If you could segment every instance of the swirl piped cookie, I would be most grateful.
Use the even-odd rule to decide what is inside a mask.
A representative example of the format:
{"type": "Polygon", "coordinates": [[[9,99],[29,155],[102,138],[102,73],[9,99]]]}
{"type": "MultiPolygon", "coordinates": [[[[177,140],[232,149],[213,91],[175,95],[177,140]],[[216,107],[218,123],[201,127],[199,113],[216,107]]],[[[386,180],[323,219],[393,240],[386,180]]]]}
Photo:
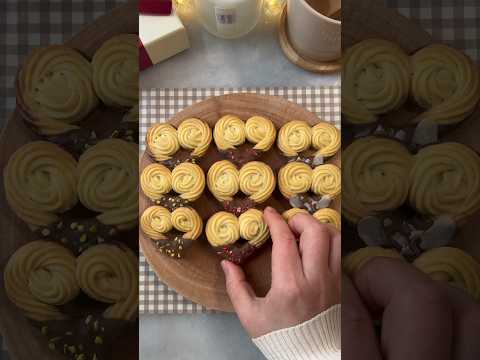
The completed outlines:
{"type": "Polygon", "coordinates": [[[344,57],[343,65],[342,112],[348,122],[355,124],[369,124],[377,121],[380,115],[399,109],[406,101],[409,94],[411,79],[411,64],[408,55],[397,45],[388,41],[379,39],[369,39],[358,43],[347,50],[344,57]]]}
{"type": "Polygon", "coordinates": [[[19,73],[17,87],[17,102],[25,120],[39,133],[43,135],[56,135],[80,128],[76,125],[88,116],[97,107],[99,102],[93,84],[93,68],[89,61],[79,52],[66,46],[54,45],[36,49],[29,55],[19,73]]]}
{"type": "Polygon", "coordinates": [[[334,199],[340,194],[341,188],[341,176],[340,169],[336,166],[332,164],[319,165],[313,169],[308,165],[302,162],[295,161],[288,163],[280,169],[278,176],[278,182],[280,191],[285,198],[289,199],[291,205],[294,207],[307,209],[312,214],[316,211],[322,208],[328,207],[332,199],[334,199]]]}
{"type": "Polygon", "coordinates": [[[467,146],[454,142],[432,145],[421,149],[414,157],[413,167],[410,173],[409,203],[420,213],[428,216],[435,217],[447,214],[457,221],[462,221],[480,209],[480,156],[467,146]]]}
{"type": "Polygon", "coordinates": [[[413,165],[413,158],[407,148],[398,141],[375,137],[365,137],[354,141],[343,153],[342,168],[342,213],[351,223],[357,223],[361,218],[381,212],[398,208],[404,204],[408,197],[409,185],[406,179],[413,165]]]}
{"type": "Polygon", "coordinates": [[[200,166],[196,164],[186,162],[177,166],[171,171],[166,166],[156,163],[148,165],[142,172],[140,179],[140,185],[144,194],[157,204],[172,210],[178,207],[184,206],[197,200],[203,193],[206,183],[204,172],[200,166]]]}
{"type": "Polygon", "coordinates": [[[480,301],[480,264],[471,256],[465,252],[459,249],[451,247],[440,247],[426,252],[419,256],[412,264],[435,280],[447,283],[463,290],[470,294],[475,300],[480,301]]]}
{"type": "Polygon", "coordinates": [[[90,148],[80,157],[77,170],[79,179],[78,188],[78,196],[83,205],[88,209],[99,214],[97,218],[100,223],[112,226],[120,230],[128,230],[137,225],[138,217],[138,147],[132,143],[117,139],[107,139],[90,148]]]}
{"type": "Polygon", "coordinates": [[[9,298],[28,318],[39,321],[67,319],[68,315],[61,312],[58,306],[63,305],[72,300],[79,294],[80,288],[75,277],[76,265],[76,258],[68,249],[54,242],[40,241],[33,241],[18,249],[10,258],[5,268],[4,276],[5,288],[9,298]]]}
{"type": "Polygon", "coordinates": [[[104,311],[102,316],[106,319],[111,319],[131,321],[137,317],[138,313],[138,259],[135,253],[127,247],[114,244],[101,244],[88,249],[79,256],[76,261],[76,279],[82,291],[92,298],[102,303],[111,304],[104,311]]]}
{"type": "Polygon", "coordinates": [[[433,44],[418,51],[411,57],[413,69],[413,73],[411,90],[413,98],[418,105],[425,110],[413,120],[417,123],[428,119],[440,125],[451,125],[461,122],[473,112],[480,99],[480,75],[477,66],[463,53],[451,47],[441,44],[433,44]]]}
{"type": "Polygon", "coordinates": [[[263,214],[260,210],[254,209],[249,209],[238,217],[231,213],[222,211],[215,214],[207,221],[205,232],[209,242],[219,256],[235,263],[240,264],[252,256],[268,239],[270,235],[267,225],[263,219],[263,214]]]}
{"type": "Polygon", "coordinates": [[[96,52],[92,60],[93,72],[93,82],[95,90],[101,100],[107,105],[113,107],[130,108],[138,104],[138,99],[138,42],[138,36],[134,34],[120,34],[106,41],[96,52]]]}
{"type": "Polygon", "coordinates": [[[164,162],[166,166],[172,168],[177,164],[187,160],[194,162],[196,158],[204,156],[208,149],[212,140],[212,132],[208,124],[200,119],[192,118],[183,120],[178,129],[169,124],[156,124],[149,128],[146,138],[147,150],[150,155],[158,162],[164,162]],[[189,151],[184,154],[177,154],[181,148],[189,151]]]}
{"type": "Polygon", "coordinates": [[[207,175],[207,184],[210,191],[218,201],[222,201],[226,210],[233,212],[238,215],[247,209],[264,202],[270,198],[276,186],[276,180],[272,169],[264,163],[256,161],[248,162],[239,169],[232,163],[226,160],[222,160],[213,164],[210,168],[207,175]],[[240,190],[247,198],[235,197],[240,190]]]}
{"type": "Polygon", "coordinates": [[[260,116],[255,116],[251,117],[245,122],[235,115],[225,115],[216,122],[213,134],[215,143],[219,151],[230,160],[236,164],[241,165],[258,157],[263,152],[269,151],[276,139],[276,129],[273,123],[270,119],[260,116]],[[246,143],[255,145],[254,146],[242,147],[246,143]]]}
{"type": "MultiPolygon", "coordinates": [[[[341,217],[340,213],[333,209],[329,208],[324,208],[316,211],[313,215],[313,217],[322,223],[332,225],[339,230],[341,229],[341,217]]],[[[283,218],[288,222],[292,219],[298,214],[311,214],[307,210],[300,208],[292,208],[287,210],[282,213],[283,218]]]]}
{"type": "Polygon", "coordinates": [[[283,155],[292,158],[297,158],[294,160],[304,162],[309,165],[319,165],[323,163],[323,159],[334,156],[339,151],[341,144],[341,137],[338,129],[334,126],[328,123],[324,122],[319,123],[312,127],[307,122],[298,120],[294,120],[287,123],[281,127],[278,136],[277,145],[283,155]]]}
{"type": "Polygon", "coordinates": [[[395,259],[404,261],[404,259],[399,252],[394,249],[389,249],[380,247],[372,246],[361,248],[349,254],[342,259],[342,266],[344,270],[348,275],[352,275],[359,270],[371,260],[378,257],[395,259]]]}
{"type": "Polygon", "coordinates": [[[161,206],[151,206],[145,210],[140,219],[140,225],[141,229],[154,243],[159,252],[173,258],[182,258],[185,251],[201,236],[203,229],[203,221],[197,212],[193,208],[187,207],[181,207],[177,208],[171,212],[166,208],[161,206]]]}

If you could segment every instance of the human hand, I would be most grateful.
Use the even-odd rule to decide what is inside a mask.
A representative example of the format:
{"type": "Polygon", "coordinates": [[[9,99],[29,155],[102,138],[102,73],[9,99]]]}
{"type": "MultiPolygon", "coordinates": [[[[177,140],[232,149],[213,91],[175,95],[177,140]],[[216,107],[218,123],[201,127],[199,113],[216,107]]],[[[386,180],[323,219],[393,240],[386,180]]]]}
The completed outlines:
{"type": "Polygon", "coordinates": [[[253,339],[277,330],[295,326],[309,320],[336,304],[340,303],[341,257],[341,235],[334,227],[320,223],[311,216],[304,214],[299,214],[292,218],[288,224],[274,208],[267,207],[264,212],[264,218],[269,227],[273,244],[272,249],[272,282],[271,289],[265,297],[257,297],[247,280],[241,267],[225,260],[221,262],[225,273],[228,294],[244,328],[253,339]]]}
{"type": "Polygon", "coordinates": [[[342,358],[348,360],[352,359],[359,360],[365,359],[372,360],[386,358],[390,360],[403,359],[423,359],[427,358],[442,359],[480,359],[480,348],[477,339],[480,328],[480,305],[476,304],[466,293],[449,285],[432,281],[429,277],[409,265],[397,260],[382,258],[377,258],[370,261],[357,273],[353,277],[353,282],[344,276],[343,283],[342,314],[342,358]],[[374,319],[380,319],[382,323],[380,338],[376,334],[373,323],[374,319]]]}

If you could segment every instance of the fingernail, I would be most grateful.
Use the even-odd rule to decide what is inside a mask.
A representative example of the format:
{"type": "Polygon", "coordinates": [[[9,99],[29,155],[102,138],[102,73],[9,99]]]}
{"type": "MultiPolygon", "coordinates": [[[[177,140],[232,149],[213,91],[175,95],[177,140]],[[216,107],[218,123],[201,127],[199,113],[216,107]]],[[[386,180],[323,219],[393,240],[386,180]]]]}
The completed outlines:
{"type": "Polygon", "coordinates": [[[273,207],[269,206],[267,206],[264,211],[266,212],[270,212],[271,213],[275,212],[275,209],[273,207]]]}
{"type": "Polygon", "coordinates": [[[226,260],[222,260],[221,262],[221,266],[226,276],[228,273],[228,267],[227,262],[226,260]]]}

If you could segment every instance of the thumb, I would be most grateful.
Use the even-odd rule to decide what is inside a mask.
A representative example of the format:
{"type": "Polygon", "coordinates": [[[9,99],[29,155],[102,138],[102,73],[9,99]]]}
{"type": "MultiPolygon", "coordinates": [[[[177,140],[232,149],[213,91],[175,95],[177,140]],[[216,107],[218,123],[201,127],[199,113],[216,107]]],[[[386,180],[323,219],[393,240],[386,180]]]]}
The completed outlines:
{"type": "Polygon", "coordinates": [[[241,319],[251,312],[253,302],[257,298],[252,288],[246,279],[245,274],[241,267],[233,263],[226,260],[224,260],[220,263],[224,272],[226,280],[226,289],[235,310],[240,318],[241,319]]]}

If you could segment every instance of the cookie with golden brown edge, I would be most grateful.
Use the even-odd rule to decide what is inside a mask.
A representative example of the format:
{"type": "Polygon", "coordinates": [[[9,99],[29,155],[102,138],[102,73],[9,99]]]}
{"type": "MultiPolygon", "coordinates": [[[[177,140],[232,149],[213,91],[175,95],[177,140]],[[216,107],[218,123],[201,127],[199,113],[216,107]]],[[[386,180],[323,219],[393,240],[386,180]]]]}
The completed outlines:
{"type": "Polygon", "coordinates": [[[352,223],[356,223],[364,217],[387,211],[395,210],[404,204],[408,197],[409,184],[406,179],[413,165],[413,158],[408,149],[398,141],[384,138],[370,136],[363,138],[357,139],[344,150],[342,156],[342,215],[352,223]]]}
{"type": "Polygon", "coordinates": [[[348,275],[352,275],[359,270],[371,260],[375,258],[380,257],[396,259],[404,261],[403,257],[399,254],[398,250],[372,246],[361,248],[345,256],[342,260],[342,266],[344,270],[348,275]]]}
{"type": "Polygon", "coordinates": [[[270,235],[268,227],[264,220],[262,211],[255,209],[249,209],[238,217],[231,213],[223,211],[215,214],[209,219],[206,225],[205,232],[210,245],[214,248],[216,253],[221,257],[237,264],[241,264],[256,253],[267,241],[270,235]]]}
{"type": "Polygon", "coordinates": [[[476,301],[480,301],[480,264],[471,256],[462,250],[451,247],[441,247],[424,252],[412,264],[428,275],[433,279],[438,281],[447,283],[463,290],[470,294],[476,301]]]}
{"type": "Polygon", "coordinates": [[[146,138],[147,150],[150,156],[155,160],[162,163],[168,167],[172,168],[182,162],[187,161],[195,163],[195,160],[205,155],[209,147],[212,140],[212,131],[207,123],[199,119],[194,118],[190,118],[182,121],[178,129],[169,124],[158,124],[154,125],[148,129],[146,138]]]}
{"type": "Polygon", "coordinates": [[[215,162],[210,168],[207,175],[207,184],[210,191],[218,201],[222,202],[225,209],[238,215],[257,204],[263,203],[269,199],[275,189],[276,183],[274,172],[267,164],[257,161],[248,162],[239,169],[232,163],[226,160],[215,162]],[[240,190],[245,196],[236,196],[240,190]]]}
{"type": "Polygon", "coordinates": [[[229,114],[222,117],[216,122],[213,134],[214,140],[218,150],[225,158],[239,166],[256,159],[263,153],[269,151],[275,142],[277,131],[272,121],[266,117],[260,116],[253,116],[245,121],[234,115],[229,114]]]}
{"type": "MultiPolygon", "coordinates": [[[[316,211],[312,216],[320,222],[325,224],[329,224],[335,226],[339,231],[341,228],[341,218],[340,213],[333,209],[329,208],[324,208],[316,211]]],[[[300,208],[290,208],[282,213],[283,218],[288,222],[289,221],[298,214],[311,214],[307,210],[300,208]]]]}
{"type": "Polygon", "coordinates": [[[185,252],[201,235],[203,231],[203,221],[197,212],[193,208],[187,207],[181,207],[177,208],[171,212],[166,208],[161,206],[151,206],[145,210],[140,219],[140,227],[143,233],[153,241],[158,251],[167,256],[174,258],[182,258],[185,252]]]}
{"type": "Polygon", "coordinates": [[[433,44],[421,49],[411,56],[413,71],[411,89],[413,99],[425,111],[419,114],[413,121],[417,123],[425,120],[434,122],[440,125],[454,125],[466,119],[475,109],[480,99],[480,74],[478,68],[471,59],[458,50],[443,44],[433,44]]]}
{"type": "Polygon", "coordinates": [[[480,156],[469,147],[459,143],[450,142],[432,145],[422,148],[415,156],[409,179],[409,204],[421,214],[435,218],[444,215],[450,215],[456,222],[461,222],[480,209],[480,156]]]}
{"type": "Polygon", "coordinates": [[[138,104],[138,77],[139,73],[138,64],[138,36],[134,34],[122,34],[113,37],[108,40],[97,50],[92,59],[93,75],[93,85],[98,96],[107,106],[119,108],[130,108],[138,104]]]}
{"type": "Polygon", "coordinates": [[[358,125],[363,125],[377,122],[380,115],[399,109],[408,99],[410,88],[412,67],[409,56],[397,44],[381,39],[369,39],[360,42],[346,50],[343,63],[342,113],[348,122],[358,125]]]}
{"type": "Polygon", "coordinates": [[[27,58],[19,72],[17,80],[17,104],[26,122],[33,127],[36,132],[43,135],[56,135],[80,128],[78,124],[84,119],[98,106],[99,102],[93,86],[93,68],[89,60],[84,57],[81,53],[74,49],[63,45],[52,45],[34,50],[27,58]]]}
{"type": "Polygon", "coordinates": [[[284,197],[288,199],[293,207],[301,208],[305,208],[312,214],[316,211],[322,208],[328,207],[331,201],[339,195],[341,190],[341,182],[340,169],[336,166],[332,164],[326,164],[317,166],[313,169],[308,165],[299,161],[294,161],[287,164],[281,168],[278,174],[278,182],[280,191],[284,197]]]}

